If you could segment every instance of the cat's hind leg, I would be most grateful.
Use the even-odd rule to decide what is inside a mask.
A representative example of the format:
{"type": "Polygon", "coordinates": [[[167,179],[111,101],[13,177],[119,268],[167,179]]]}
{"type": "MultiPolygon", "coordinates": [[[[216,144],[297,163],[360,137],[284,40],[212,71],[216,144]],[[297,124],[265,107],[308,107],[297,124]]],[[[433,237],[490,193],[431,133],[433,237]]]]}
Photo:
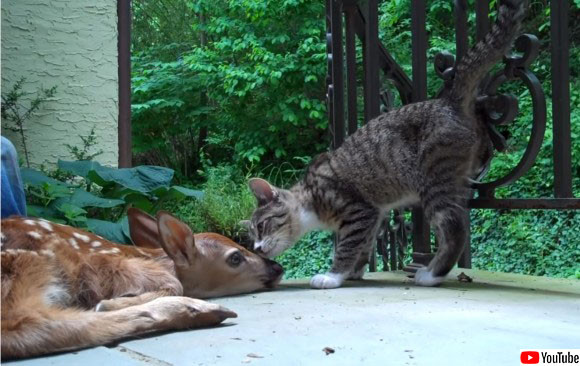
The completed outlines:
{"type": "Polygon", "coordinates": [[[440,197],[426,209],[426,213],[432,223],[435,227],[438,244],[438,248],[436,254],[427,267],[420,268],[415,275],[415,284],[423,286],[436,286],[443,282],[445,277],[457,262],[463,250],[467,240],[469,230],[468,211],[464,208],[465,200],[456,198],[461,194],[456,192],[457,196],[444,197],[440,197]]]}
{"type": "Polygon", "coordinates": [[[335,250],[333,264],[330,271],[325,274],[318,274],[311,279],[310,284],[312,288],[323,289],[336,288],[341,286],[345,279],[352,278],[353,274],[359,274],[361,279],[366,263],[360,266],[362,255],[368,257],[377,233],[379,224],[379,213],[377,209],[371,206],[358,205],[351,208],[349,213],[344,215],[345,219],[340,223],[338,233],[338,241],[335,250]]]}

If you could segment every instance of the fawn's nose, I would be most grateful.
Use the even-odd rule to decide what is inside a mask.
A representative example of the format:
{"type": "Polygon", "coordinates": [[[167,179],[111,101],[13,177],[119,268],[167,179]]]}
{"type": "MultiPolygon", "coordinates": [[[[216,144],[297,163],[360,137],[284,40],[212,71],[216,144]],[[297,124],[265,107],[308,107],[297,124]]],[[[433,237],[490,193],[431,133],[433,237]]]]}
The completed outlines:
{"type": "Polygon", "coordinates": [[[266,259],[267,264],[269,265],[269,269],[273,277],[277,277],[283,274],[284,272],[283,267],[279,264],[276,262],[269,259],[266,259]]]}

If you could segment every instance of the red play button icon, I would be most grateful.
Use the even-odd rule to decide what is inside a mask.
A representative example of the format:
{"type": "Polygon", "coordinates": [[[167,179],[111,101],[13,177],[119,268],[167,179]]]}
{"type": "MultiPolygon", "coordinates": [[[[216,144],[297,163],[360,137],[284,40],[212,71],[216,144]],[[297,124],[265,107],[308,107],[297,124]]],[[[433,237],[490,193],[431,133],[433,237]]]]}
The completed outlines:
{"type": "Polygon", "coordinates": [[[520,360],[522,364],[538,364],[540,360],[539,353],[540,352],[534,351],[523,351],[520,356],[520,360]]]}

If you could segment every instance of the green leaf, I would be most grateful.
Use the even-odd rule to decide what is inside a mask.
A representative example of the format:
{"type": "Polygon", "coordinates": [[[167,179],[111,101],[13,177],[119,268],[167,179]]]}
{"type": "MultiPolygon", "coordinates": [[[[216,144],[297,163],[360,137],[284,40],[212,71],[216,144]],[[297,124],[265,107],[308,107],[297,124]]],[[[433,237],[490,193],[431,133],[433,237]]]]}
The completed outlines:
{"type": "Polygon", "coordinates": [[[128,218],[124,217],[122,220],[116,223],[113,222],[95,219],[87,219],[87,226],[90,231],[107,239],[113,242],[127,244],[131,243],[129,234],[128,218]]]}
{"type": "Polygon", "coordinates": [[[87,213],[87,211],[82,208],[70,203],[65,202],[56,207],[56,209],[64,214],[67,218],[71,218],[83,215],[87,213]]]}
{"type": "MultiPolygon", "coordinates": [[[[132,206],[140,209],[148,213],[152,213],[154,207],[150,199],[146,196],[140,193],[130,193],[124,197],[124,201],[132,206]]],[[[156,190],[154,193],[155,194],[156,190]]]]}
{"type": "Polygon", "coordinates": [[[200,200],[203,196],[203,191],[194,190],[179,186],[173,186],[169,188],[164,187],[156,190],[153,193],[160,201],[171,200],[179,201],[187,197],[192,197],[200,200]]]}
{"type": "Polygon", "coordinates": [[[97,184],[105,184],[116,183],[129,189],[144,193],[149,193],[161,187],[168,187],[173,177],[174,172],[172,169],[155,166],[138,166],[140,167],[118,169],[104,168],[102,167],[89,173],[89,177],[97,184]]]}
{"type": "Polygon", "coordinates": [[[81,189],[77,189],[71,197],[69,202],[79,207],[93,207],[108,208],[115,207],[121,205],[125,203],[125,201],[118,199],[113,199],[103,198],[93,195],[93,194],[81,189]]]}
{"type": "Polygon", "coordinates": [[[51,207],[46,207],[37,205],[27,204],[27,216],[34,217],[41,217],[51,221],[64,224],[65,220],[60,219],[56,218],[60,214],[55,208],[51,207]]]}
{"type": "MultiPolygon", "coordinates": [[[[42,184],[43,194],[53,199],[55,198],[70,197],[71,195],[71,191],[69,187],[61,185],[53,185],[46,182],[42,184]]],[[[34,194],[34,190],[30,190],[32,191],[30,192],[34,194]]]]}
{"type": "Polygon", "coordinates": [[[35,186],[41,186],[45,183],[52,185],[64,186],[68,186],[68,184],[59,181],[54,179],[47,176],[43,173],[39,171],[33,169],[27,168],[21,168],[21,176],[24,183],[35,186]]]}
{"type": "Polygon", "coordinates": [[[97,170],[104,167],[96,161],[66,161],[58,159],[58,165],[59,169],[73,174],[79,176],[86,178],[91,170],[97,170]]]}
{"type": "Polygon", "coordinates": [[[170,192],[174,191],[182,195],[184,197],[182,198],[189,197],[193,197],[197,199],[202,199],[203,197],[203,192],[198,190],[194,190],[187,188],[179,186],[172,186],[169,190],[170,192]]]}

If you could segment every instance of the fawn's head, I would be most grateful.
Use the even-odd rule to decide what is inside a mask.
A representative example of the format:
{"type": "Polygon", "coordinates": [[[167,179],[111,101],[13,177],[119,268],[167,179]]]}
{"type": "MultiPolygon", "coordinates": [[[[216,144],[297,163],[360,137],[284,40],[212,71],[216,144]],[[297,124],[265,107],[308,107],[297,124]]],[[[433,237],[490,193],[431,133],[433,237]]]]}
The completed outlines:
{"type": "Polygon", "coordinates": [[[138,246],[154,248],[159,246],[172,259],[175,265],[177,275],[183,286],[185,296],[205,298],[244,293],[262,289],[275,287],[280,280],[284,270],[278,263],[260,256],[251,252],[222,235],[211,233],[194,234],[187,225],[168,213],[162,211],[154,218],[137,209],[132,208],[128,211],[131,236],[134,243],[138,246]]]}

